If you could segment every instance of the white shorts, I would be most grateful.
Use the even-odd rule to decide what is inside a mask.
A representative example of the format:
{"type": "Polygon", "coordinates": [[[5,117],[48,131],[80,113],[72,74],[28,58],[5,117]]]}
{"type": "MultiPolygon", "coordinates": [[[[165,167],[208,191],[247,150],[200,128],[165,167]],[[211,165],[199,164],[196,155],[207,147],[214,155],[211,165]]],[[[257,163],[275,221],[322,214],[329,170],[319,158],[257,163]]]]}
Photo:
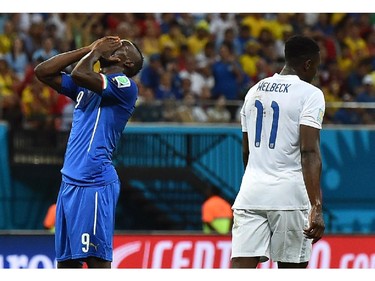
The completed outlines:
{"type": "Polygon", "coordinates": [[[308,216],[309,210],[296,210],[276,211],[254,210],[235,210],[233,211],[234,217],[234,221],[232,231],[232,250],[231,257],[260,257],[260,262],[264,262],[270,259],[274,262],[299,263],[308,262],[310,258],[312,249],[312,240],[305,237],[302,230],[308,226],[308,216]]]}

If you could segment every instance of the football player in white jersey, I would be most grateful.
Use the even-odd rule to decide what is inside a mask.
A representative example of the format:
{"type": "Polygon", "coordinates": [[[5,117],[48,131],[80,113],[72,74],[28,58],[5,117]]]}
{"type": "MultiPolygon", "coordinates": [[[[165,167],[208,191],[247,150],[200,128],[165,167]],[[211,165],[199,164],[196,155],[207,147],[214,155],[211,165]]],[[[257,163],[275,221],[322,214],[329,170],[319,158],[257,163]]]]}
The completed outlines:
{"type": "Polygon", "coordinates": [[[260,263],[270,259],[278,264],[278,268],[306,268],[311,255],[312,245],[322,237],[325,227],[322,210],[322,199],[320,181],[322,165],[320,150],[320,134],[325,108],[324,92],[311,84],[317,72],[320,62],[320,50],[316,42],[310,38],[297,35],[288,39],[285,44],[285,64],[281,72],[260,81],[247,92],[241,112],[241,123],[243,135],[243,159],[245,170],[239,192],[232,207],[234,218],[232,233],[232,245],[231,268],[256,268],[260,263]]]}

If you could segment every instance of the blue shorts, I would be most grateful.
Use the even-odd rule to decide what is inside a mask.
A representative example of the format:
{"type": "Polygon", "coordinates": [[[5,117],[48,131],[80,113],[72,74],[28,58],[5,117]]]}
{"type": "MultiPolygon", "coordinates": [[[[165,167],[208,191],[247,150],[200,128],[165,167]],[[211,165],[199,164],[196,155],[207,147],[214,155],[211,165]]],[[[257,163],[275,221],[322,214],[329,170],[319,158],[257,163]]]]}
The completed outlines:
{"type": "Polygon", "coordinates": [[[110,184],[103,186],[96,186],[84,187],[68,184],[62,181],[57,201],[55,231],[55,239],[56,261],[62,261],[72,259],[82,259],[94,256],[108,261],[112,261],[113,255],[113,242],[115,213],[116,205],[119,197],[120,187],[120,182],[116,181],[110,184]]]}

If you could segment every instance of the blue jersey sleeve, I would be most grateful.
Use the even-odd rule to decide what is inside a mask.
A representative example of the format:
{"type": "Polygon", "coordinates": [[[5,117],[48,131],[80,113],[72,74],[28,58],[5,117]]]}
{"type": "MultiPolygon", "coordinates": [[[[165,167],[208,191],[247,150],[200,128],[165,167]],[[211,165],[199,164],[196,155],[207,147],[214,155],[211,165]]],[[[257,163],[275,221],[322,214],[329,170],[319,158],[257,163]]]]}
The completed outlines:
{"type": "Polygon", "coordinates": [[[105,76],[105,80],[103,88],[102,97],[105,98],[114,99],[118,101],[118,103],[123,104],[126,109],[131,113],[133,112],[134,108],[138,95],[138,88],[135,82],[131,79],[122,74],[115,74],[111,75],[105,76]]]}
{"type": "Polygon", "coordinates": [[[63,73],[62,76],[61,89],[60,94],[62,94],[69,97],[75,102],[79,91],[79,87],[75,84],[72,78],[69,74],[63,73]]]}

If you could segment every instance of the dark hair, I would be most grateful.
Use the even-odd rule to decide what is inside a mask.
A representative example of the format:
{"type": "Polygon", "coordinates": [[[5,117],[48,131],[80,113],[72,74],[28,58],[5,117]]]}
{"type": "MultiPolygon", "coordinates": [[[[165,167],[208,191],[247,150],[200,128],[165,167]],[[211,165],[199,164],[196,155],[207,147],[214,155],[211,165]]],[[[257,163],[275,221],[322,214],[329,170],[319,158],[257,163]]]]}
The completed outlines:
{"type": "Polygon", "coordinates": [[[129,72],[127,74],[128,77],[133,77],[137,75],[141,70],[143,66],[144,61],[144,57],[139,47],[133,42],[131,42],[132,44],[138,52],[140,57],[139,59],[134,60],[134,67],[130,70],[129,68],[129,72]]]}
{"type": "Polygon", "coordinates": [[[295,35],[286,40],[284,52],[285,56],[285,59],[289,64],[294,65],[302,63],[307,59],[309,59],[318,54],[320,51],[319,45],[312,38],[305,36],[299,35],[295,35]]]}

